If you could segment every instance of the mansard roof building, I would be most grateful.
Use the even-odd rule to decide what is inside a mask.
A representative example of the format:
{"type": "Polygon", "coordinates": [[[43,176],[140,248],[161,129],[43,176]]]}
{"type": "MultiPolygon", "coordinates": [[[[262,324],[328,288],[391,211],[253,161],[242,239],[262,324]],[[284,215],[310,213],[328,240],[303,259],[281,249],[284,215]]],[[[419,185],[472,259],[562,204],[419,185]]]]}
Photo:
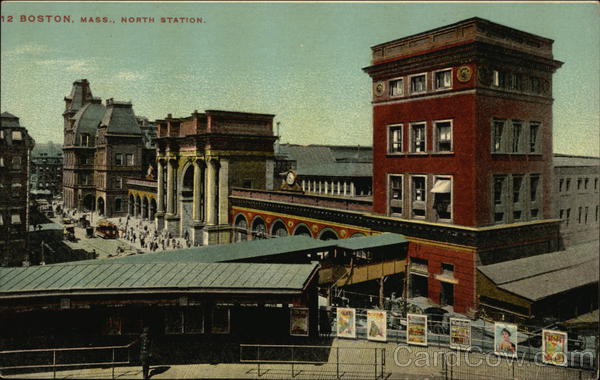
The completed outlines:
{"type": "MultiPolygon", "coordinates": [[[[67,209],[94,210],[102,215],[111,216],[125,215],[127,191],[124,184],[126,177],[142,177],[145,169],[155,158],[148,152],[155,150],[144,140],[152,134],[147,131],[143,133],[140,127],[140,119],[135,116],[131,103],[107,99],[103,105],[101,98],[93,97],[88,80],[83,79],[74,82],[70,95],[65,97],[64,126],[64,174],[63,178],[64,204],[67,209]]],[[[145,129],[153,127],[146,123],[145,129]]]]}

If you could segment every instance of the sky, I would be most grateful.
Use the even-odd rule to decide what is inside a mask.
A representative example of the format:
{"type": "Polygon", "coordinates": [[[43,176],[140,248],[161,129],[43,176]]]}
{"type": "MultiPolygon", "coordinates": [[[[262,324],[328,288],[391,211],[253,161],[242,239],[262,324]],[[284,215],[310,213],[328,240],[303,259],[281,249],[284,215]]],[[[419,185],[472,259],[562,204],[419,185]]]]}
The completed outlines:
{"type": "Polygon", "coordinates": [[[372,145],[371,79],[362,69],[370,64],[371,46],[473,17],[479,17],[554,40],[554,58],[565,63],[554,76],[554,153],[600,156],[600,9],[595,2],[579,3],[418,3],[194,3],[2,2],[0,85],[1,109],[18,116],[37,142],[62,142],[64,96],[68,96],[73,80],[89,79],[94,96],[132,102],[136,114],[154,120],[172,113],[174,117],[187,117],[194,111],[214,109],[275,114],[280,126],[281,142],[301,144],[372,145]],[[21,16],[70,15],[72,22],[20,22],[21,16]],[[202,17],[202,23],[160,23],[160,17],[202,17]],[[121,17],[154,17],[155,23],[121,23],[121,17]],[[80,17],[108,17],[108,23],[82,23],[80,17]]]}

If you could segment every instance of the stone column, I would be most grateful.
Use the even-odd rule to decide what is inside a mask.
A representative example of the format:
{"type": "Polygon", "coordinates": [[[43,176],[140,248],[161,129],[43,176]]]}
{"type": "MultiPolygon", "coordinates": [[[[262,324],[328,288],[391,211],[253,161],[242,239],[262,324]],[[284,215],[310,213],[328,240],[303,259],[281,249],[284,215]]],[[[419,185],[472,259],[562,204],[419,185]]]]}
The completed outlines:
{"type": "Polygon", "coordinates": [[[206,217],[205,220],[208,225],[213,225],[216,223],[215,216],[215,212],[216,178],[216,170],[214,162],[210,159],[207,163],[205,178],[205,213],[206,217]]]}
{"type": "Polygon", "coordinates": [[[167,163],[167,207],[165,218],[166,229],[170,232],[172,237],[179,237],[180,233],[180,223],[179,217],[177,213],[175,202],[175,183],[177,175],[176,172],[176,160],[168,160],[167,163]]]}
{"type": "Polygon", "coordinates": [[[218,224],[228,224],[228,213],[229,179],[229,160],[223,158],[219,160],[218,192],[219,192],[218,200],[219,198],[218,211],[218,224]]]}
{"type": "Polygon", "coordinates": [[[167,214],[173,215],[175,210],[174,211],[175,191],[175,178],[174,167],[173,162],[169,160],[167,163],[167,205],[166,210],[167,214]]]}
{"type": "Polygon", "coordinates": [[[202,192],[202,183],[203,181],[202,176],[202,172],[201,163],[198,159],[194,163],[194,172],[193,195],[193,219],[195,223],[199,223],[203,220],[202,209],[202,198],[201,200],[202,192]]]}
{"type": "Polygon", "coordinates": [[[157,212],[164,213],[164,167],[163,163],[160,159],[157,163],[157,212]]]}
{"type": "Polygon", "coordinates": [[[350,195],[354,197],[356,195],[355,190],[355,186],[353,182],[350,182],[350,195]]]}
{"type": "Polygon", "coordinates": [[[347,195],[347,183],[348,182],[344,181],[343,186],[343,194],[344,196],[347,195]]]}

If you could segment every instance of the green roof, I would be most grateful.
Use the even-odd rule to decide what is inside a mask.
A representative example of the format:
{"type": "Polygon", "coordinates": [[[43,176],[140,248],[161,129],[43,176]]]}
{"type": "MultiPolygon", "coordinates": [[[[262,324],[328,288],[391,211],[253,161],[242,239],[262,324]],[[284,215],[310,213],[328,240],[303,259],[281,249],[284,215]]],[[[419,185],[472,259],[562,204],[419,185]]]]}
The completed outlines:
{"type": "Polygon", "coordinates": [[[403,235],[392,233],[382,233],[382,234],[370,236],[360,237],[345,239],[337,241],[337,246],[340,248],[351,250],[367,249],[372,248],[387,246],[400,244],[404,244],[408,242],[403,235]]]}
{"type": "Polygon", "coordinates": [[[0,299],[28,296],[45,295],[70,295],[111,292],[132,293],[143,291],[174,291],[211,292],[227,290],[231,292],[255,292],[259,291],[278,292],[294,292],[303,291],[318,269],[319,263],[305,264],[268,264],[246,263],[204,263],[174,262],[131,264],[119,263],[103,264],[99,261],[93,264],[77,265],[70,264],[9,268],[0,268],[0,299]]]}
{"type": "MultiPolygon", "coordinates": [[[[318,240],[305,236],[292,236],[267,239],[254,240],[229,244],[193,248],[142,254],[104,260],[101,261],[107,264],[111,264],[116,262],[123,263],[177,262],[203,262],[207,263],[218,262],[230,262],[275,255],[288,254],[332,247],[334,248],[338,241],[331,240],[327,241],[318,240]]],[[[97,260],[87,260],[85,261],[75,262],[72,264],[87,264],[91,262],[97,262],[97,260]]]]}

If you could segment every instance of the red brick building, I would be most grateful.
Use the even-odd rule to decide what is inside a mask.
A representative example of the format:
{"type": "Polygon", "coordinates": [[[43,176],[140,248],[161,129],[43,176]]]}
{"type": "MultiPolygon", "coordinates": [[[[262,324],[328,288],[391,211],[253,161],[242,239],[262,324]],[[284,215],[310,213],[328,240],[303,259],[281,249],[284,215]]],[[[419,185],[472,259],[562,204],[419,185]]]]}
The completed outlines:
{"type": "Polygon", "coordinates": [[[546,240],[553,247],[557,236],[552,227],[542,235],[532,232],[552,219],[552,74],[563,64],[552,57],[553,41],[477,18],[474,18],[372,47],[372,65],[364,69],[373,79],[373,163],[373,208],[376,213],[419,223],[425,229],[456,225],[468,227],[477,233],[487,226],[508,225],[496,233],[504,235],[501,247],[489,247],[481,240],[469,249],[459,249],[449,244],[435,244],[436,236],[432,232],[429,243],[410,244],[412,294],[427,295],[435,301],[468,305],[473,298],[475,265],[500,261],[540,253],[546,240]],[[513,251],[510,255],[493,251],[506,248],[513,251]]]}

